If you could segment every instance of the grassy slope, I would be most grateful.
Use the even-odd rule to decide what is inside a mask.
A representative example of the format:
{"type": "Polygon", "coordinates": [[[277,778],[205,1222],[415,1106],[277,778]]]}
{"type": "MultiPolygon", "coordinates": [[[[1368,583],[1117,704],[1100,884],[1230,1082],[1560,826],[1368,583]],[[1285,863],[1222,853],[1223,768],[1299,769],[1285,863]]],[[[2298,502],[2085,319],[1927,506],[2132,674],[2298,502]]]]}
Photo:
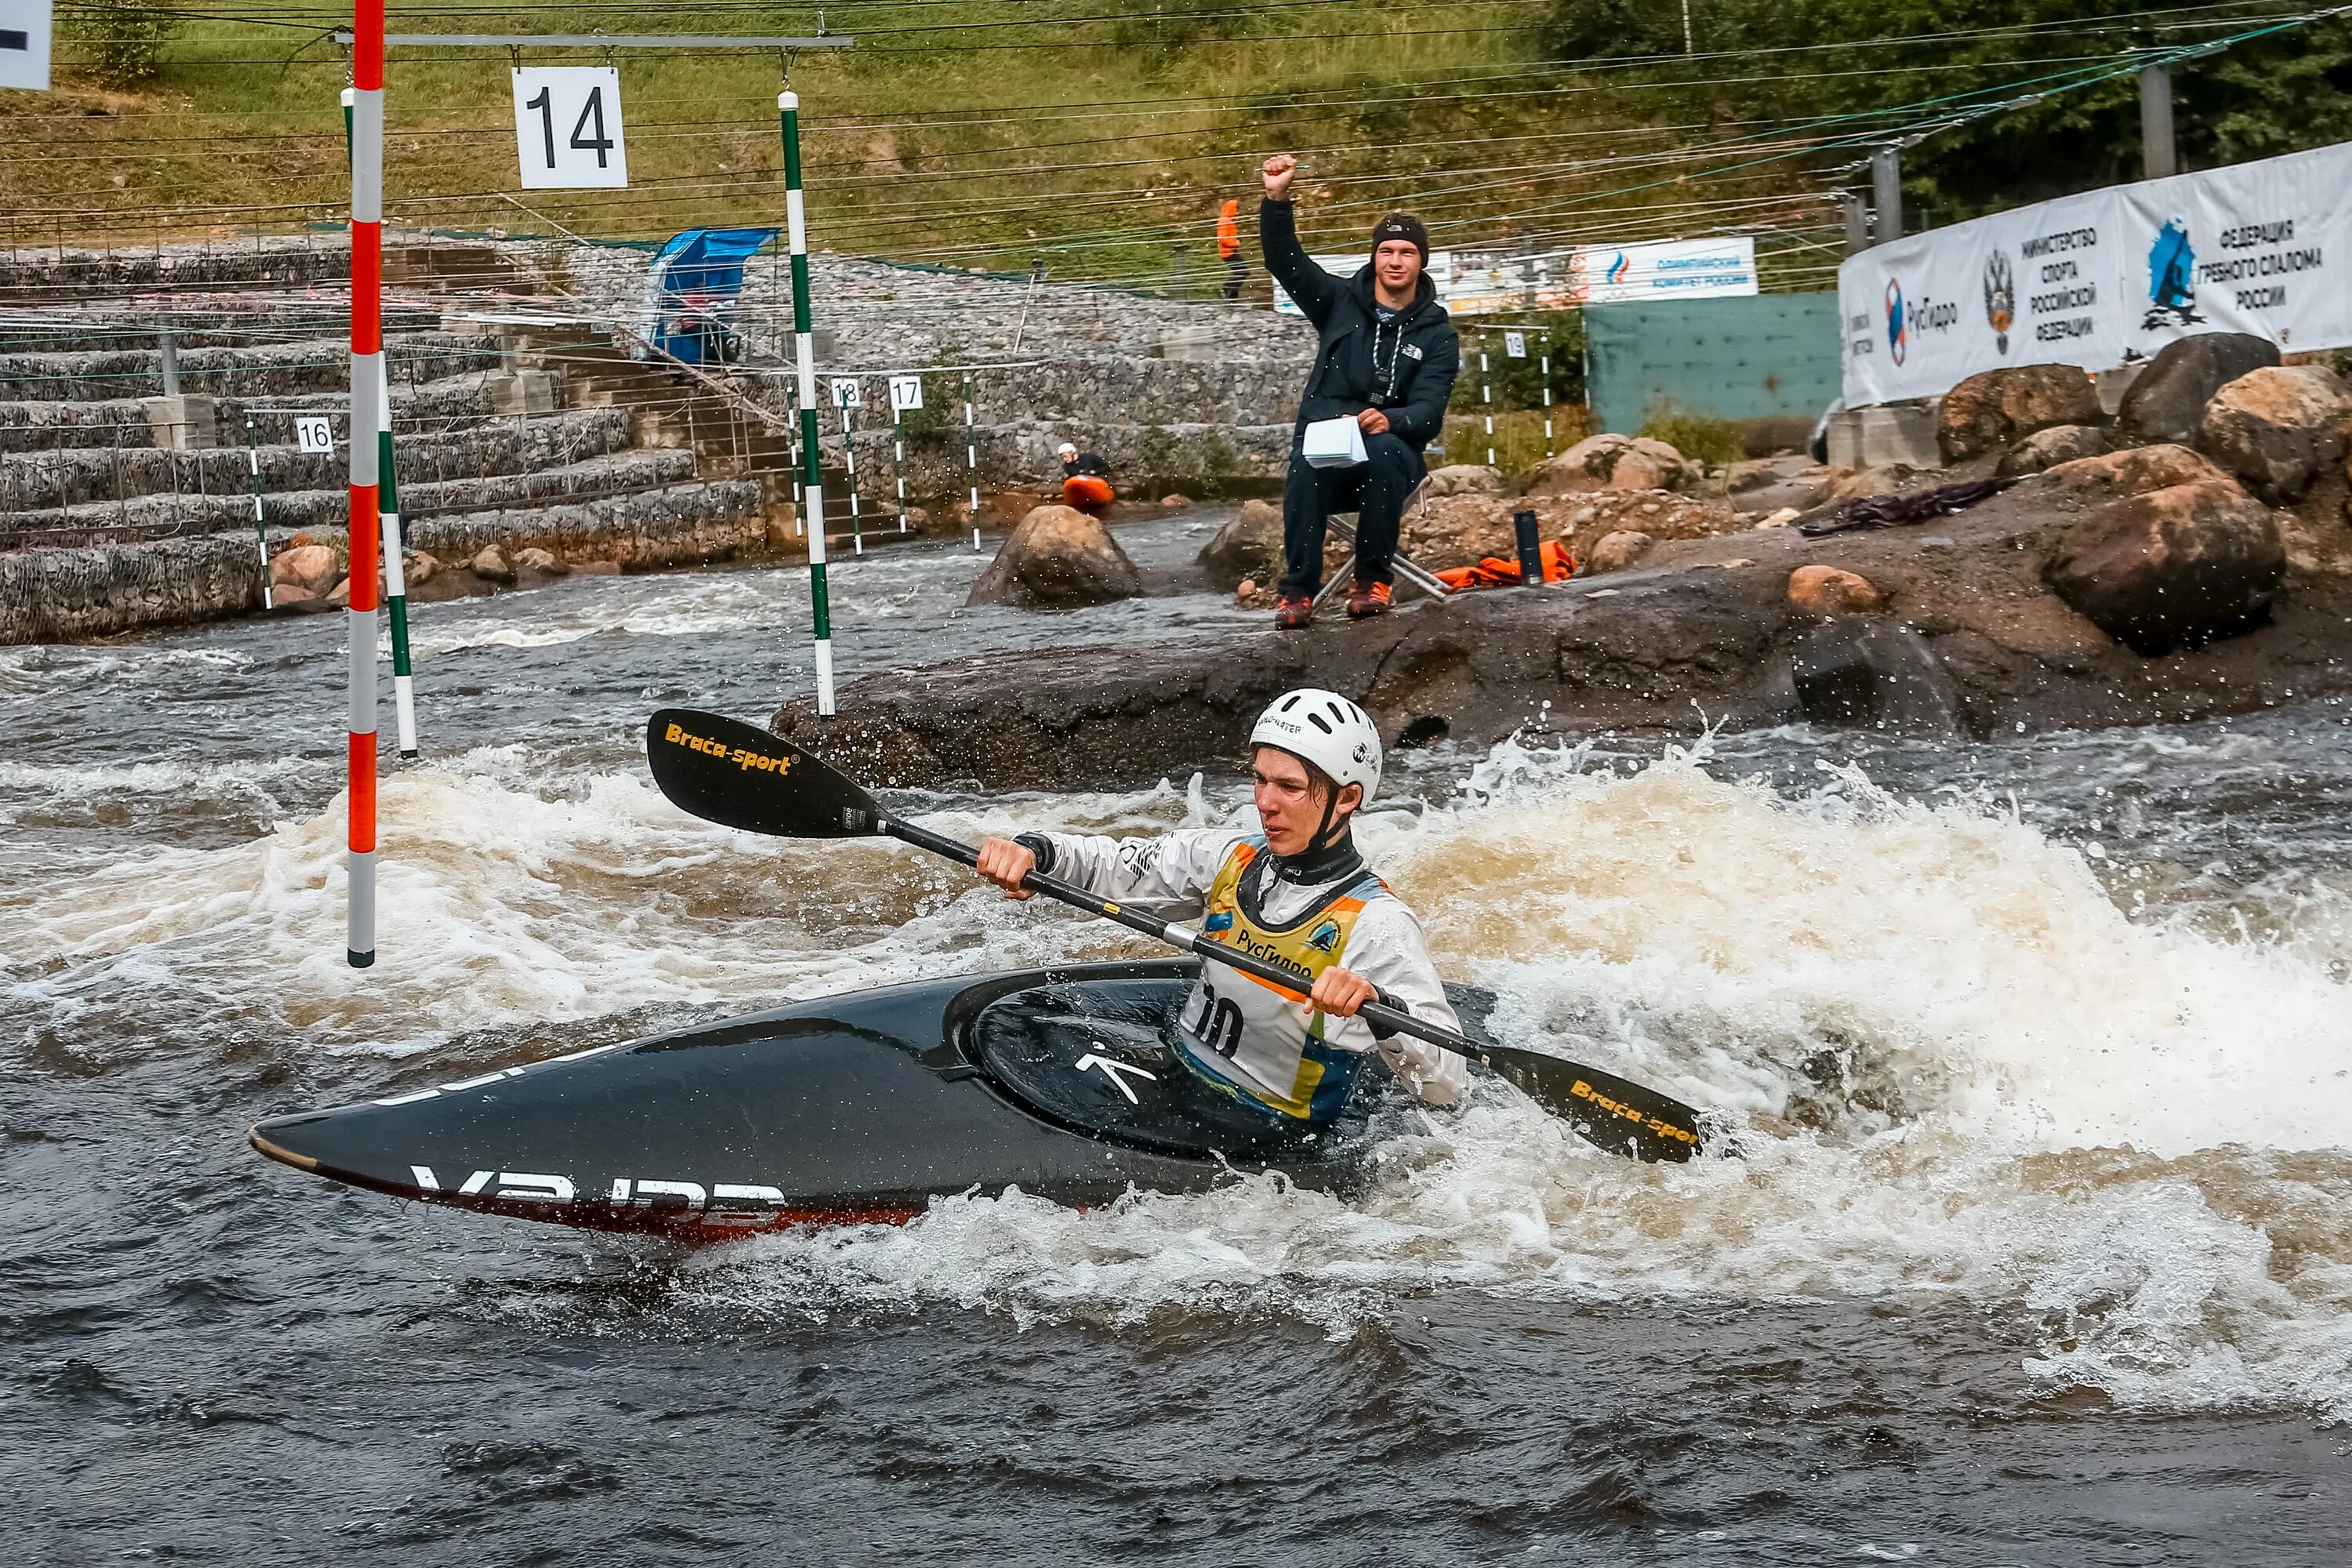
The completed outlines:
{"type": "MultiPolygon", "coordinates": [[[[1527,31],[1446,32],[1449,28],[1523,27],[1536,9],[1523,2],[1393,6],[1366,2],[1258,22],[1259,28],[1346,35],[1153,45],[1150,24],[870,38],[872,48],[800,58],[813,231],[820,245],[913,259],[1016,268],[1043,254],[1061,277],[1096,276],[1165,286],[1177,270],[1170,241],[1181,236],[1192,285],[1211,287],[1210,213],[1224,195],[1246,195],[1265,151],[1306,146],[1326,237],[1352,243],[1381,203],[1408,198],[1457,238],[1513,233],[1510,216],[1580,194],[1644,185],[1633,203],[1677,200],[1671,170],[1563,176],[1565,158],[1673,144],[1677,132],[1639,134],[1644,102],[1605,93],[1527,93],[1536,78],[1490,81],[1520,95],[1466,100],[1433,79],[1507,69],[1535,48],[1527,31]],[[906,123],[910,117],[1135,103],[994,124],[906,123]],[[1093,37],[1100,47],[958,48],[889,54],[885,47],[1093,37]],[[1209,110],[1168,100],[1234,93],[1251,100],[1209,110]]],[[[295,29],[201,21],[182,31],[152,86],[133,95],[72,86],[52,96],[0,93],[0,204],[16,243],[146,243],[160,236],[335,222],[347,197],[337,95],[346,78],[338,50],[295,29]]],[[[621,56],[633,188],[616,193],[517,193],[506,59],[495,50],[440,59],[396,50],[388,74],[387,206],[395,224],[646,239],[696,223],[777,222],[782,213],[774,56],[621,56]]],[[[685,11],[673,22],[602,19],[613,29],[804,30],[805,18],[708,19],[685,11]]],[[[503,29],[524,23],[394,12],[393,30],[503,29]]],[[[1592,226],[1586,210],[1516,225],[1519,236],[1559,244],[1592,226]]],[[[1704,190],[1706,195],[1792,190],[1805,182],[1792,164],[1704,190]]],[[[939,21],[1006,16],[1003,5],[977,0],[922,11],[939,21]]],[[[1625,219],[1644,233],[1701,232],[1706,225],[1662,212],[1625,219]]],[[[531,27],[585,31],[598,17],[530,12],[531,27]]],[[[326,28],[349,12],[305,6],[271,13],[326,28]]],[[[534,53],[530,63],[596,62],[593,53],[534,53]]],[[[833,7],[834,31],[857,31],[855,7],[833,7]]]]}

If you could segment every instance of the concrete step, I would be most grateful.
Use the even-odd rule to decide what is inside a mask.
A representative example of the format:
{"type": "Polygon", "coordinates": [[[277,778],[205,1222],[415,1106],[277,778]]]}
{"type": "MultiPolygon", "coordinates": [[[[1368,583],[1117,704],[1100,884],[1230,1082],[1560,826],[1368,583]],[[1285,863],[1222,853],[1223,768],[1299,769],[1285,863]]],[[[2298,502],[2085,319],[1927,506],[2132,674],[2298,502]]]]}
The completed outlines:
{"type": "MultiPolygon", "coordinates": [[[[685,451],[643,451],[631,449],[532,471],[403,485],[401,494],[404,515],[420,518],[457,511],[492,510],[623,495],[698,482],[694,454],[685,451]]],[[[151,493],[24,510],[0,517],[0,550],[248,529],[254,524],[250,491],[232,489],[207,493],[151,493]]],[[[347,524],[350,502],[347,485],[266,493],[263,509],[265,524],[273,529],[340,529],[347,524]]]]}
{"type": "MultiPolygon", "coordinates": [[[[78,447],[0,455],[0,514],[68,508],[84,501],[110,503],[150,495],[202,496],[251,491],[255,480],[246,447],[237,444],[186,452],[145,446],[78,447]]],[[[429,436],[401,434],[394,449],[394,472],[404,494],[419,483],[470,479],[552,468],[625,450],[630,445],[630,421],[625,409],[575,410],[429,436]]],[[[302,453],[291,440],[255,447],[264,493],[332,488],[347,479],[349,458],[339,421],[337,452],[302,453]]],[[[152,436],[144,417],[126,436],[152,436]]],[[[233,426],[218,434],[226,440],[242,433],[233,426]]],[[[271,418],[273,426],[290,426],[291,416],[271,418]]]]}

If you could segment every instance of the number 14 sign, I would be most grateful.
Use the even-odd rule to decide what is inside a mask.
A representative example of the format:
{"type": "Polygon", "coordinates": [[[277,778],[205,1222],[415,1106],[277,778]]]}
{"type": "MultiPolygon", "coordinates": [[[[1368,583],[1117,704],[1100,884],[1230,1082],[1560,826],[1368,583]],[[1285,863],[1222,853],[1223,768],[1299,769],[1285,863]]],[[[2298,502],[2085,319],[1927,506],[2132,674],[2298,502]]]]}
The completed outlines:
{"type": "Polygon", "coordinates": [[[625,188],[627,178],[617,70],[609,67],[567,67],[560,68],[517,68],[512,71],[514,107],[523,189],[625,188]]]}

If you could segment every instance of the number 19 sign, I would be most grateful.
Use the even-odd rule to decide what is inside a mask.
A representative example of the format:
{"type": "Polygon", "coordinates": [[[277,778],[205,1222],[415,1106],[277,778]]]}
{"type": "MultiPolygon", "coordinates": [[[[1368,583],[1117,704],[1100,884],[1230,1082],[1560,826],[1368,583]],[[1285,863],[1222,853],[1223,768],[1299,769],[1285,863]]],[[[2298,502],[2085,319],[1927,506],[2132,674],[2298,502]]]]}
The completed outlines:
{"type": "Polygon", "coordinates": [[[566,67],[559,68],[516,68],[512,73],[515,118],[523,189],[623,188],[628,185],[617,72],[611,67],[566,67]]]}

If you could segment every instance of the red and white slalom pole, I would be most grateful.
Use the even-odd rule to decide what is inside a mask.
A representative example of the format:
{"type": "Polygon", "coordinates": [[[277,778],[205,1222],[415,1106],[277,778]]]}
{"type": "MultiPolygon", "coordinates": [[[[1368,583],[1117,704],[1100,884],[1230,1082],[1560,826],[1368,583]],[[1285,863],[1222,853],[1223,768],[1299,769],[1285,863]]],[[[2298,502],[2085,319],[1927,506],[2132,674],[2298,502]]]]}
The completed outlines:
{"type": "Polygon", "coordinates": [[[348,817],[347,957],[353,968],[374,963],[377,742],[378,433],[382,426],[381,249],[384,0],[355,0],[352,55],[353,102],[352,127],[350,517],[348,817]]]}

